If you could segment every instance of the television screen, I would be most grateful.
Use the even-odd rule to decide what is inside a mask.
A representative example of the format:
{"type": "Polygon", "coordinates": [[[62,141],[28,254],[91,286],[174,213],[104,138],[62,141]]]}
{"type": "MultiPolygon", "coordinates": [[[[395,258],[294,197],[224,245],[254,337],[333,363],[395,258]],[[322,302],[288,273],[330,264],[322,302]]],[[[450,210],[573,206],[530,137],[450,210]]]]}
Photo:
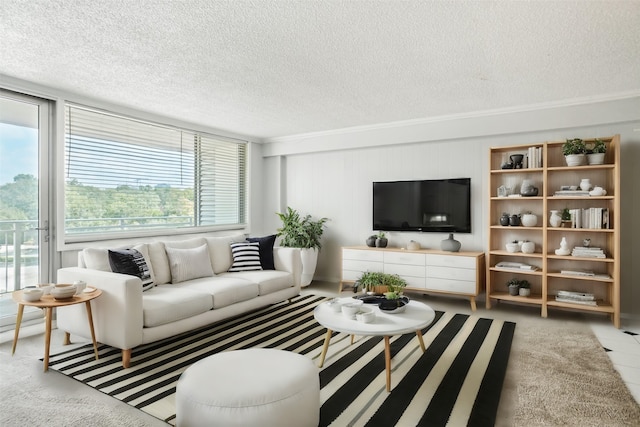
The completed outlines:
{"type": "Polygon", "coordinates": [[[410,231],[471,233],[470,178],[451,179],[378,182],[373,182],[373,229],[384,231],[410,231]]]}

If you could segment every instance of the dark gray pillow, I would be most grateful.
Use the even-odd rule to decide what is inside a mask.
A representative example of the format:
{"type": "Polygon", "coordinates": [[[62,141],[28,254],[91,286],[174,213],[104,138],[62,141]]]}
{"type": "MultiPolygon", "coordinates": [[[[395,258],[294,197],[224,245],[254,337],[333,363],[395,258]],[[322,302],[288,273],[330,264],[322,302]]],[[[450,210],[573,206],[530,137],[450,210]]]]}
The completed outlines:
{"type": "Polygon", "coordinates": [[[154,285],[150,272],[150,270],[141,252],[135,249],[124,249],[120,250],[109,250],[108,252],[110,265],[113,272],[130,275],[138,277],[142,280],[143,290],[144,291],[151,289],[154,285]]]}
{"type": "Polygon", "coordinates": [[[252,242],[259,242],[259,252],[261,265],[263,270],[275,270],[274,260],[273,253],[273,249],[277,235],[269,235],[271,236],[259,237],[251,237],[247,238],[247,241],[252,242]]]}

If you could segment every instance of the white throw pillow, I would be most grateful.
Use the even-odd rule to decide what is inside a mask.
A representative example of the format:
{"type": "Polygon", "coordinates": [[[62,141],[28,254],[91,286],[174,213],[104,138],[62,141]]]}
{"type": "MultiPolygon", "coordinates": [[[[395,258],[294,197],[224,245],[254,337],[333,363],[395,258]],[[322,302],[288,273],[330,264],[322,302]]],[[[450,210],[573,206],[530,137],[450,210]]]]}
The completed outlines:
{"type": "Polygon", "coordinates": [[[169,246],[165,246],[171,272],[172,279],[171,283],[177,283],[198,278],[214,276],[209,255],[207,244],[194,248],[183,249],[181,248],[173,248],[169,246]]]}
{"type": "Polygon", "coordinates": [[[86,268],[96,270],[112,272],[111,267],[109,262],[108,249],[104,248],[86,248],[82,250],[83,256],[84,261],[86,268]]]}
{"type": "Polygon", "coordinates": [[[230,243],[233,262],[231,268],[227,271],[232,272],[249,271],[262,270],[259,251],[259,242],[244,242],[242,243],[230,243]]]}

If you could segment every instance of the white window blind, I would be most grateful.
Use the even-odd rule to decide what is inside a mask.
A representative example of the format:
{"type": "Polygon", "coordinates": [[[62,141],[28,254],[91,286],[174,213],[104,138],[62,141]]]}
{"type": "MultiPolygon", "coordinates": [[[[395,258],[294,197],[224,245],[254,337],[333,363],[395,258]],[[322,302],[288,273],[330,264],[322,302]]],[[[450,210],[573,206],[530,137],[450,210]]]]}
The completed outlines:
{"type": "Polygon", "coordinates": [[[140,120],[67,103],[65,121],[65,235],[125,233],[131,235],[134,230],[157,230],[194,227],[229,226],[245,225],[246,219],[246,142],[140,120]]]}

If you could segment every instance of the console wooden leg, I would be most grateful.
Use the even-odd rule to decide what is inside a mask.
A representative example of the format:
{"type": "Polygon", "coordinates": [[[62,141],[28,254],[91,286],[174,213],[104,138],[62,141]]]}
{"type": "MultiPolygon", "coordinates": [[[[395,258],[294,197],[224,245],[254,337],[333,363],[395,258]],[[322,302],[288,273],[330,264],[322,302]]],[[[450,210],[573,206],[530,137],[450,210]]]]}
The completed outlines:
{"type": "Polygon", "coordinates": [[[124,368],[129,368],[130,366],[132,349],[123,349],[122,352],[122,364],[124,368]]]}
{"type": "Polygon", "coordinates": [[[470,297],[470,302],[472,311],[476,311],[476,304],[475,297],[471,296],[473,297],[470,297]]]}
{"type": "Polygon", "coordinates": [[[65,332],[63,341],[63,345],[67,345],[71,344],[70,335],[70,333],[69,332],[65,332]]]}

